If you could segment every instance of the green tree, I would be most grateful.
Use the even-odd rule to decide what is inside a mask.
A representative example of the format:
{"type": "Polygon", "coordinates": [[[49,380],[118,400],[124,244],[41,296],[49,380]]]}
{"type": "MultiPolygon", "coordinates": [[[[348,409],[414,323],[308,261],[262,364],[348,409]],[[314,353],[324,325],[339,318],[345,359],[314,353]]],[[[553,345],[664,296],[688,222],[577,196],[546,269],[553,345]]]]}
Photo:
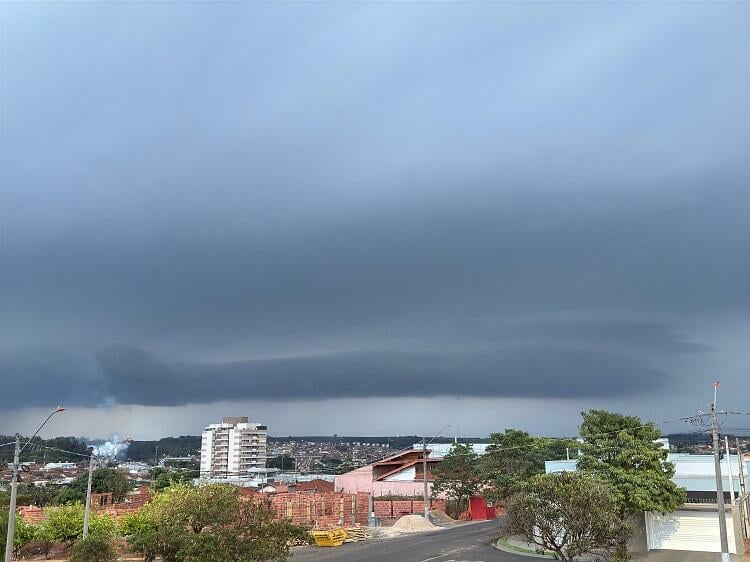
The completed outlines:
{"type": "Polygon", "coordinates": [[[136,512],[122,518],[119,524],[120,531],[134,551],[143,554],[146,561],[150,562],[159,556],[166,562],[178,562],[184,560],[179,554],[192,535],[202,532],[207,525],[223,524],[231,519],[232,505],[236,501],[236,489],[230,486],[209,486],[197,489],[185,484],[175,484],[158,493],[153,500],[136,512]]]}
{"type": "Polygon", "coordinates": [[[98,493],[112,493],[114,502],[120,502],[124,500],[128,492],[132,490],[132,484],[126,472],[122,470],[106,468],[99,468],[94,471],[92,484],[92,488],[98,493]]]}
{"type": "Polygon", "coordinates": [[[267,463],[267,467],[280,469],[287,470],[294,470],[296,465],[295,462],[295,458],[287,454],[281,454],[283,455],[278,455],[269,459],[267,463]]]}
{"type": "Polygon", "coordinates": [[[523,537],[528,542],[555,553],[559,560],[570,561],[583,554],[604,553],[610,554],[618,550],[618,546],[627,540],[628,530],[618,515],[615,496],[611,487],[595,475],[582,472],[564,472],[562,473],[538,475],[522,486],[507,504],[508,518],[507,532],[523,537]]]}
{"type": "MultiPolygon", "coordinates": [[[[92,477],[92,491],[95,493],[112,493],[114,502],[121,502],[132,488],[130,481],[127,475],[124,471],[110,468],[101,467],[94,470],[92,477]]],[[[88,479],[88,475],[84,474],[79,477],[72,483],[61,490],[54,500],[55,505],[61,505],[85,501],[88,479]]]]}
{"type": "Polygon", "coordinates": [[[40,507],[45,507],[52,504],[58,493],[57,486],[36,486],[33,484],[20,483],[18,487],[18,493],[20,497],[22,495],[28,498],[28,504],[40,507]]]}
{"type": "MultiPolygon", "coordinates": [[[[39,524],[38,536],[52,543],[61,543],[72,544],[81,538],[83,533],[84,508],[82,504],[71,504],[48,509],[47,512],[48,518],[39,524]]],[[[89,525],[90,536],[111,537],[115,534],[116,526],[112,518],[106,515],[91,513],[89,525]]]]}
{"type": "Polygon", "coordinates": [[[240,499],[236,488],[230,486],[212,485],[198,488],[178,484],[168,488],[135,514],[124,517],[119,526],[132,549],[143,554],[148,562],[160,557],[166,562],[235,562],[285,560],[288,554],[291,538],[306,536],[306,529],[276,518],[268,502],[248,501],[240,499]]]}
{"type": "Polygon", "coordinates": [[[95,535],[91,535],[75,543],[70,550],[69,562],[116,562],[118,559],[118,554],[114,547],[110,538],[95,535]]]}
{"type": "Polygon", "coordinates": [[[34,539],[39,545],[46,559],[48,558],[52,548],[56,542],[56,538],[54,529],[44,521],[41,523],[34,526],[34,539]]]}
{"type": "Polygon", "coordinates": [[[154,503],[149,503],[137,511],[121,518],[118,522],[118,528],[121,535],[125,537],[131,549],[143,555],[145,562],[152,562],[160,555],[165,562],[175,562],[181,545],[180,541],[184,534],[181,529],[175,528],[174,536],[169,536],[169,528],[160,524],[156,507],[154,503]]]}
{"type": "Polygon", "coordinates": [[[69,485],[61,488],[57,494],[53,497],[52,503],[57,506],[68,505],[84,502],[86,496],[85,492],[82,492],[79,488],[69,485]]]}
{"type": "MultiPolygon", "coordinates": [[[[22,517],[15,515],[15,522],[14,547],[13,551],[14,555],[34,538],[34,530],[32,526],[26,523],[22,517]]],[[[7,536],[6,532],[8,524],[9,513],[7,509],[2,509],[0,512],[0,554],[5,552],[7,536]]]]}
{"type": "Polygon", "coordinates": [[[445,493],[447,497],[457,502],[459,512],[463,509],[464,502],[470,497],[477,494],[482,486],[482,478],[479,471],[479,457],[474,451],[471,444],[457,444],[453,445],[442,461],[431,470],[435,478],[432,490],[432,494],[445,493]]]}
{"type": "MultiPolygon", "coordinates": [[[[582,454],[578,461],[578,468],[598,476],[612,486],[616,508],[621,520],[624,524],[630,515],[641,514],[645,511],[673,512],[683,504],[686,497],[685,490],[679,487],[671,480],[675,471],[674,464],[667,461],[667,451],[653,441],[661,436],[660,430],[652,423],[643,423],[639,417],[623,415],[602,410],[592,410],[582,413],[583,421],[579,430],[584,442],[580,447],[582,454]]],[[[625,542],[620,545],[620,556],[627,556],[625,542]]]]}
{"type": "Polygon", "coordinates": [[[487,495],[489,499],[497,501],[507,499],[529,479],[533,476],[544,472],[544,462],[541,450],[541,441],[524,431],[506,428],[505,432],[494,433],[490,435],[490,444],[487,448],[486,453],[480,460],[480,473],[487,484],[487,495]]]}
{"type": "Polygon", "coordinates": [[[154,491],[158,492],[162,491],[171,486],[178,484],[182,484],[191,485],[192,480],[198,477],[199,473],[195,475],[195,471],[185,470],[187,471],[175,471],[162,470],[157,473],[151,486],[154,491]]]}
{"type": "Polygon", "coordinates": [[[236,507],[236,515],[229,524],[214,529],[209,533],[194,534],[186,543],[181,552],[185,562],[249,562],[284,561],[288,559],[290,542],[296,539],[309,539],[307,529],[292,524],[288,521],[277,519],[268,501],[239,501],[236,507]]]}
{"type": "Polygon", "coordinates": [[[169,488],[156,499],[161,506],[161,512],[169,522],[173,522],[187,527],[194,533],[201,533],[206,527],[225,525],[232,521],[238,500],[236,488],[232,486],[214,485],[196,488],[186,485],[178,485],[169,488]]]}
{"type": "Polygon", "coordinates": [[[568,454],[572,460],[577,458],[580,445],[575,438],[538,438],[538,444],[540,453],[542,460],[557,460],[566,459],[568,454]]]}
{"type": "MultiPolygon", "coordinates": [[[[46,462],[73,462],[78,463],[81,459],[81,455],[87,455],[90,451],[87,445],[82,441],[73,437],[58,437],[46,440],[37,436],[31,442],[31,444],[24,456],[24,460],[32,461],[37,463],[46,462]],[[42,446],[50,447],[44,449],[42,446]]],[[[8,462],[12,462],[13,454],[13,447],[0,448],[0,463],[8,462]]],[[[15,440],[15,436],[0,436],[0,443],[11,442],[15,440]]],[[[21,442],[24,443],[28,438],[21,436],[21,442]]]]}
{"type": "Polygon", "coordinates": [[[126,450],[125,454],[129,460],[152,462],[158,456],[183,457],[197,455],[200,453],[201,445],[201,435],[196,436],[186,436],[162,438],[158,441],[132,441],[126,450]]]}

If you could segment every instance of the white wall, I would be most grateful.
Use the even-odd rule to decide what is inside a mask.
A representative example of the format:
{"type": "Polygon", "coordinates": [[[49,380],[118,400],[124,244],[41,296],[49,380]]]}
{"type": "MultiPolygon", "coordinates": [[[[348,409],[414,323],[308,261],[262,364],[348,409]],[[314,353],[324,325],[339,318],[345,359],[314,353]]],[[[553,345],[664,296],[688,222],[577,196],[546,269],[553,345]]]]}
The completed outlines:
{"type": "Polygon", "coordinates": [[[400,481],[412,481],[416,479],[416,470],[415,465],[407,468],[389,476],[383,479],[383,481],[395,482],[400,481]]]}
{"type": "Polygon", "coordinates": [[[212,454],[211,453],[212,448],[213,432],[211,431],[203,431],[202,436],[200,470],[202,475],[208,476],[211,471],[212,454]]]}

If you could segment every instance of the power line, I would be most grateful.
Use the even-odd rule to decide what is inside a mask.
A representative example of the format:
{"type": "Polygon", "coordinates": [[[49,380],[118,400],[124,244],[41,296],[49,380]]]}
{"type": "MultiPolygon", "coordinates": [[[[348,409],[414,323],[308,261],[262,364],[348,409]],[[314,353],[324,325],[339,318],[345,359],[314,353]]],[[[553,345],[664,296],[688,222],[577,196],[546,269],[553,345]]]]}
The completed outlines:
{"type": "Polygon", "coordinates": [[[96,455],[92,453],[93,454],[84,454],[72,451],[70,451],[53,447],[42,445],[38,446],[41,448],[62,452],[78,456],[85,458],[91,458],[92,456],[96,457],[96,455]]]}
{"type": "MultiPolygon", "coordinates": [[[[27,452],[30,453],[34,452],[34,448],[37,448],[37,450],[44,449],[52,450],[86,458],[90,458],[97,455],[91,454],[84,454],[74,451],[67,450],[53,447],[39,444],[36,444],[27,452]]],[[[0,447],[4,446],[9,444],[2,444],[0,447]]]]}
{"type": "MultiPolygon", "coordinates": [[[[688,416],[656,422],[650,422],[641,425],[588,435],[587,437],[598,437],[615,434],[627,431],[633,431],[663,424],[674,423],[680,421],[689,422],[698,418],[709,417],[711,413],[700,413],[692,416],[688,416]]],[[[498,448],[493,447],[491,442],[486,450],[486,453],[523,449],[531,447],[540,447],[539,442],[529,443],[529,444],[498,448]]],[[[405,449],[395,452],[383,458],[387,458],[408,451],[413,451],[416,449],[405,449]]],[[[716,414],[735,414],[750,415],[749,413],[721,411],[716,414]]],[[[367,464],[373,464],[384,459],[380,459],[367,464]]],[[[705,431],[699,431],[694,434],[703,434],[705,431]]],[[[576,440],[576,438],[558,438],[561,439],[567,439],[576,440]]],[[[465,455],[463,453],[458,453],[453,456],[465,455]]],[[[465,443],[465,445],[471,445],[471,443],[465,443]]],[[[554,437],[549,439],[555,440],[554,437]]]]}
{"type": "MultiPolygon", "coordinates": [[[[588,435],[588,437],[598,437],[620,433],[624,431],[631,431],[642,429],[660,424],[674,423],[680,421],[685,421],[689,422],[701,418],[711,416],[711,413],[700,413],[693,416],[689,416],[656,422],[650,422],[642,425],[588,435]]],[[[490,443],[488,447],[488,452],[498,452],[522,449],[530,447],[539,447],[540,443],[532,443],[508,447],[496,448],[490,443]]],[[[77,452],[53,447],[40,444],[36,444],[37,447],[70,454],[84,458],[91,458],[95,454],[84,454],[77,452]]],[[[394,451],[367,464],[373,464],[394,456],[407,452],[415,451],[419,451],[422,449],[405,448],[400,450],[394,451]]],[[[729,415],[750,415],[750,412],[721,411],[715,413],[729,415]]],[[[746,431],[750,432],[750,428],[722,428],[726,431],[746,431]]],[[[571,437],[565,437],[561,438],[548,438],[553,441],[557,439],[567,439],[574,440],[577,438],[571,437]]],[[[0,447],[8,446],[14,444],[14,442],[0,444],[0,447]]],[[[702,434],[706,431],[698,431],[693,434],[702,434]]],[[[463,443],[466,445],[473,445],[470,443],[463,443]]],[[[236,474],[246,474],[237,472],[236,474]]]]}

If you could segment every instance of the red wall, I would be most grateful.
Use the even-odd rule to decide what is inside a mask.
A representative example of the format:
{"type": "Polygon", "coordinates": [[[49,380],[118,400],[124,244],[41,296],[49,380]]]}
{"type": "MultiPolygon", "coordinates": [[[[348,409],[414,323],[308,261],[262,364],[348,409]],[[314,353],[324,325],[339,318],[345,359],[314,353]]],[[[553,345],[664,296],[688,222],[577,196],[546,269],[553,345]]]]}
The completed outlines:
{"type": "Polygon", "coordinates": [[[469,512],[472,520],[490,520],[496,518],[496,508],[493,506],[489,506],[486,498],[478,496],[470,497],[469,504],[469,512]]]}

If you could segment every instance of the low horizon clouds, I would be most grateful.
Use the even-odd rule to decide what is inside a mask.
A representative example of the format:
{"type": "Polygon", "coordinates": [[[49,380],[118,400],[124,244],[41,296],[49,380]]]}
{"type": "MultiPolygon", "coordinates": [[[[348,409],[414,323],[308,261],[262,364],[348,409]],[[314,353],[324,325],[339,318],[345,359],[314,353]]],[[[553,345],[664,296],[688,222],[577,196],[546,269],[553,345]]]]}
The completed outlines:
{"type": "Polygon", "coordinates": [[[0,370],[17,374],[14,388],[0,397],[0,406],[41,406],[48,398],[34,391],[40,387],[64,399],[65,405],[90,407],[120,405],[175,406],[242,399],[304,400],[348,398],[453,396],[515,398],[564,398],[630,396],[656,391],[673,381],[673,376],[657,367],[662,358],[709,352],[711,348],[692,341],[665,325],[623,321],[559,321],[491,321],[455,326],[449,337],[438,338],[433,349],[419,343],[420,350],[370,350],[222,362],[162,361],[144,349],[125,344],[107,346],[90,356],[38,349],[22,354],[0,354],[0,370]]]}

